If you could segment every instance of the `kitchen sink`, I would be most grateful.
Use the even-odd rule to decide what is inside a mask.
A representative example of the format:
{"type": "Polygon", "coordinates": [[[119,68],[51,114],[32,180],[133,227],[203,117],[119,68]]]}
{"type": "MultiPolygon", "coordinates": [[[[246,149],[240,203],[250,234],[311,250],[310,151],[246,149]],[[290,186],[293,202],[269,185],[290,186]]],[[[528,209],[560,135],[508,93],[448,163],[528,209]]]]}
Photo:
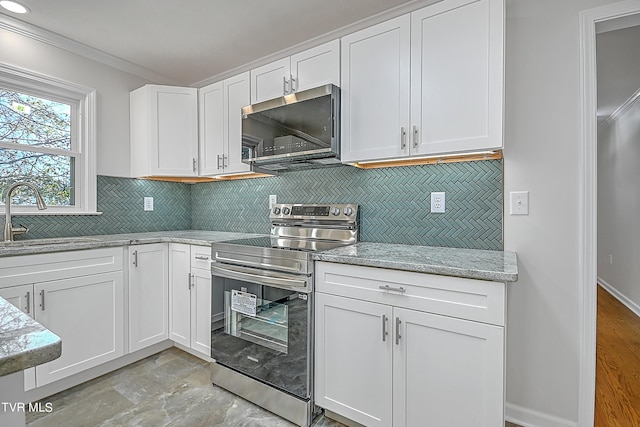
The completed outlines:
{"type": "Polygon", "coordinates": [[[101,240],[97,238],[83,237],[65,237],[63,238],[52,238],[34,239],[28,240],[8,241],[0,242],[0,248],[5,247],[5,248],[10,247],[39,246],[52,245],[68,244],[79,243],[86,243],[97,242],[101,240]]]}

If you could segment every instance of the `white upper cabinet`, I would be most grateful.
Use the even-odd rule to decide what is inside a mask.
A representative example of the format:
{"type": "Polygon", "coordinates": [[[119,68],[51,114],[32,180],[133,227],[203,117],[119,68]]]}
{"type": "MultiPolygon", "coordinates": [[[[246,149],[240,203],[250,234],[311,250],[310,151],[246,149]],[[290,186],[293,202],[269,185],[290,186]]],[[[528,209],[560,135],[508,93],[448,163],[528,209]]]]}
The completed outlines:
{"type": "Polygon", "coordinates": [[[200,138],[200,175],[215,175],[248,172],[250,167],[242,162],[242,108],[250,103],[249,71],[205,87],[199,90],[200,138]]]}
{"type": "Polygon", "coordinates": [[[404,15],[342,38],[341,101],[341,131],[342,149],[341,158],[343,162],[399,157],[408,155],[407,140],[409,121],[410,41],[410,15],[404,15]]]}
{"type": "Polygon", "coordinates": [[[464,152],[502,148],[503,91],[504,65],[503,57],[504,7],[503,0],[448,0],[411,13],[411,48],[412,52],[411,89],[411,122],[417,132],[411,155],[464,152]]]}
{"type": "Polygon", "coordinates": [[[335,40],[294,55],[251,70],[251,104],[279,97],[299,91],[330,83],[340,86],[340,40],[335,40]]]}
{"type": "Polygon", "coordinates": [[[502,135],[504,63],[504,0],[446,0],[342,38],[342,162],[353,162],[500,149],[503,145],[502,135]]]}
{"type": "Polygon", "coordinates": [[[131,173],[133,177],[152,176],[198,176],[198,128],[197,89],[183,87],[152,85],[146,85],[130,93],[130,133],[131,155],[131,173]]]}

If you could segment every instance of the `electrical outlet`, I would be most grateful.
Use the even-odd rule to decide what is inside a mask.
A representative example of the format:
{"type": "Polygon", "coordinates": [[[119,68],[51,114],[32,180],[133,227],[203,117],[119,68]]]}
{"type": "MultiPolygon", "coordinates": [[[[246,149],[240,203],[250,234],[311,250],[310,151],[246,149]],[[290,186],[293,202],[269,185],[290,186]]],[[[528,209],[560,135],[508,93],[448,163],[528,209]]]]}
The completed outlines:
{"type": "Polygon", "coordinates": [[[431,192],[431,213],[445,213],[445,192],[431,192]]]}
{"type": "Polygon", "coordinates": [[[153,197],[144,197],[144,211],[153,211],[154,209],[154,202],[153,197]]]}
{"type": "Polygon", "coordinates": [[[271,210],[276,203],[277,205],[277,195],[269,195],[269,209],[271,210]]]}

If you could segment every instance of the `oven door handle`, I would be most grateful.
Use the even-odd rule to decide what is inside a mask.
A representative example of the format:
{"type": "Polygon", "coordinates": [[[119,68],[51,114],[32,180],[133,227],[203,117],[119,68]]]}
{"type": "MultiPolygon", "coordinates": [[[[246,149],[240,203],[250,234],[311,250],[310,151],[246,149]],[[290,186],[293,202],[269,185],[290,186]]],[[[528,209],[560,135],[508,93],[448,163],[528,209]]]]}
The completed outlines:
{"type": "Polygon", "coordinates": [[[235,267],[226,264],[225,267],[212,263],[211,268],[212,275],[241,280],[250,280],[258,284],[274,286],[287,289],[296,288],[304,288],[308,290],[308,280],[296,278],[294,279],[289,277],[281,273],[269,272],[269,275],[261,274],[258,272],[261,270],[255,270],[259,273],[250,273],[245,271],[241,271],[235,267]]]}

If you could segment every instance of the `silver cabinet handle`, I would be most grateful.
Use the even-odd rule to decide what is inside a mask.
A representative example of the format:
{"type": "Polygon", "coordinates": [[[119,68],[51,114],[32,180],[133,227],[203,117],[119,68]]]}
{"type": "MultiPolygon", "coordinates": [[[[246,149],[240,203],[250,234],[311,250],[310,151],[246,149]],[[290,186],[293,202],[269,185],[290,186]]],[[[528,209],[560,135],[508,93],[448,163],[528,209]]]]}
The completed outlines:
{"type": "Polygon", "coordinates": [[[385,342],[388,334],[387,329],[387,323],[388,319],[386,315],[382,315],[382,341],[385,342]]]}
{"type": "Polygon", "coordinates": [[[403,149],[403,151],[406,147],[406,131],[404,127],[401,127],[401,149],[403,149]]]}
{"type": "Polygon", "coordinates": [[[379,289],[387,291],[402,293],[404,293],[407,291],[403,287],[395,288],[388,285],[379,285],[379,289]]]}
{"type": "Polygon", "coordinates": [[[288,83],[289,83],[286,78],[287,77],[283,76],[283,91],[285,95],[288,94],[289,94],[288,83]]]}
{"type": "Polygon", "coordinates": [[[417,126],[413,126],[413,148],[417,148],[418,146],[418,130],[417,126]]]}
{"type": "Polygon", "coordinates": [[[193,168],[193,172],[197,172],[197,162],[196,158],[193,158],[192,161],[193,168]]]}
{"type": "Polygon", "coordinates": [[[396,321],[395,323],[396,329],[396,333],[395,344],[398,345],[399,345],[399,341],[401,337],[400,331],[400,327],[401,321],[399,317],[396,317],[396,321]]]}
{"type": "Polygon", "coordinates": [[[202,260],[206,261],[210,259],[208,256],[204,256],[196,255],[195,258],[197,260],[202,260]]]}
{"type": "Polygon", "coordinates": [[[229,166],[228,163],[228,156],[225,156],[224,153],[222,157],[223,163],[223,168],[225,168],[229,166]]]}
{"type": "Polygon", "coordinates": [[[190,273],[188,273],[188,285],[189,291],[193,286],[193,281],[194,275],[190,273]]]}
{"type": "Polygon", "coordinates": [[[218,155],[217,156],[217,169],[221,169],[220,161],[220,157],[222,156],[218,155]]]}
{"type": "Polygon", "coordinates": [[[45,291],[43,290],[40,291],[41,298],[41,302],[40,307],[41,305],[41,310],[44,311],[45,309],[45,291]]]}
{"type": "Polygon", "coordinates": [[[132,264],[136,267],[138,267],[138,252],[136,249],[133,253],[133,262],[132,264]]]}
{"type": "Polygon", "coordinates": [[[291,93],[296,92],[298,88],[298,84],[297,79],[294,79],[292,75],[290,75],[291,89],[291,93]]]}
{"type": "Polygon", "coordinates": [[[26,310],[25,310],[28,315],[30,312],[30,296],[31,292],[27,292],[25,296],[26,302],[26,310]]]}

